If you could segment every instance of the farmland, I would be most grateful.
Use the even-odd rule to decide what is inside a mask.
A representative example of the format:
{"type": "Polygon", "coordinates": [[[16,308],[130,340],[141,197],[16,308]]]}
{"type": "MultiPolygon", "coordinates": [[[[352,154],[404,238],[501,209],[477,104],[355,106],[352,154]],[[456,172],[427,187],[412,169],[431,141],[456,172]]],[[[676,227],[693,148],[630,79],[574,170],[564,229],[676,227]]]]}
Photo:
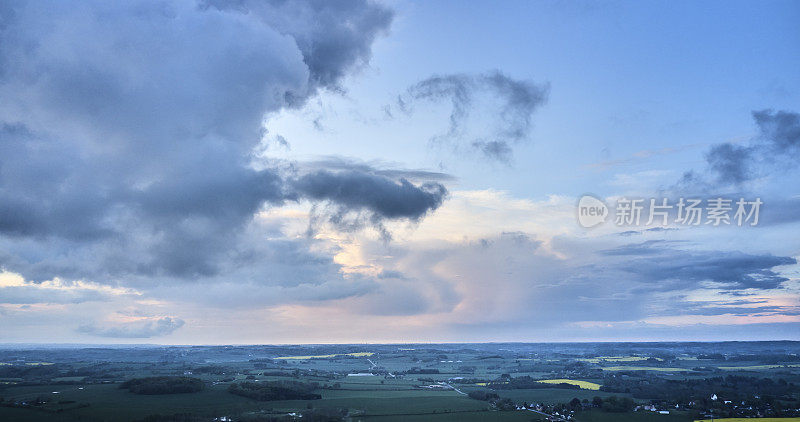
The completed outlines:
{"type": "Polygon", "coordinates": [[[219,418],[235,421],[306,420],[421,421],[528,421],[552,418],[579,421],[691,421],[724,416],[798,416],[800,375],[797,342],[762,343],[556,344],[459,344],[254,346],[158,346],[73,348],[61,347],[7,348],[0,351],[0,420],[22,421],[185,420],[209,421],[219,418]]]}
{"type": "Polygon", "coordinates": [[[565,379],[551,379],[547,380],[539,380],[538,382],[542,383],[553,384],[569,384],[578,386],[582,389],[591,390],[599,390],[602,385],[595,383],[586,381],[565,379]]]}
{"type": "Polygon", "coordinates": [[[671,367],[665,367],[643,366],[610,366],[601,368],[606,371],[649,371],[672,372],[682,372],[689,371],[689,368],[671,367]]]}
{"type": "Polygon", "coordinates": [[[280,360],[300,360],[321,359],[332,358],[340,356],[365,357],[371,356],[375,353],[369,352],[354,352],[356,353],[338,354],[319,355],[309,356],[292,356],[276,357],[273,359],[280,360]]]}

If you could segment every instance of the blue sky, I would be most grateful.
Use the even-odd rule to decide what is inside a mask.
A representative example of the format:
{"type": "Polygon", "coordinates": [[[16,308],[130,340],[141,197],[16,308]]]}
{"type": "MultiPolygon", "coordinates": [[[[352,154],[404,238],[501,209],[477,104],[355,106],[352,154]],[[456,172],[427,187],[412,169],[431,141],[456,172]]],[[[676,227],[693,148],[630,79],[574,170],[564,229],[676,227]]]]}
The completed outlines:
{"type": "Polygon", "coordinates": [[[800,8],[796,2],[469,2],[362,2],[277,4],[142,0],[124,6],[89,1],[57,6],[15,1],[0,9],[0,234],[0,320],[7,329],[0,342],[288,343],[293,342],[675,340],[797,339],[800,305],[798,224],[800,132],[800,8]],[[588,192],[612,204],[620,197],[762,198],[765,203],[758,227],[616,227],[610,222],[589,231],[576,224],[575,203],[588,192]]]}
{"type": "MultiPolygon", "coordinates": [[[[321,115],[326,126],[335,126],[333,133],[298,132],[304,137],[320,138],[311,144],[304,142],[293,150],[299,154],[341,154],[380,160],[388,157],[414,167],[436,167],[444,160],[445,167],[469,187],[503,189],[527,197],[540,197],[557,192],[575,196],[585,192],[616,193],[604,183],[618,172],[631,173],[655,169],[671,172],[670,178],[702,162],[702,151],[710,144],[750,137],[755,132],[749,112],[762,108],[791,109],[798,103],[800,52],[796,48],[800,35],[794,24],[799,12],[792,2],[702,2],[616,2],[576,5],[553,2],[509,2],[500,7],[478,3],[460,9],[447,2],[397,3],[398,15],[390,36],[377,42],[371,66],[348,85],[348,100],[339,100],[332,116],[321,115]],[[434,154],[419,142],[445,126],[446,120],[418,116],[395,125],[362,124],[363,118],[381,119],[381,109],[423,75],[482,72],[497,68],[508,75],[550,85],[549,102],[534,115],[530,142],[517,148],[513,166],[480,165],[434,154]],[[634,159],[642,151],[653,152],[649,159],[634,159]]],[[[425,111],[448,113],[446,105],[425,111]]]]}

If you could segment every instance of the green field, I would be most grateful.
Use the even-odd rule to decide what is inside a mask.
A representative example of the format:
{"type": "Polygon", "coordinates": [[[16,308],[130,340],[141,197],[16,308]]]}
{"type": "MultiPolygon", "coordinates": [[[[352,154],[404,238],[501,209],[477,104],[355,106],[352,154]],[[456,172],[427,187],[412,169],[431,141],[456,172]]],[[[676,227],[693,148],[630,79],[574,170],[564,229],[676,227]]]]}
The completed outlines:
{"type": "Polygon", "coordinates": [[[544,417],[539,417],[535,414],[531,412],[519,411],[481,411],[477,412],[458,412],[416,415],[412,414],[403,415],[364,417],[354,418],[354,420],[372,421],[379,422],[403,422],[407,421],[412,422],[478,422],[485,421],[516,422],[545,421],[544,417]]]}
{"type": "Polygon", "coordinates": [[[667,416],[653,412],[646,411],[623,413],[609,413],[598,411],[581,412],[576,419],[579,422],[680,422],[690,422],[694,419],[691,415],[685,412],[671,412],[667,416]]]}
{"type": "MultiPolygon", "coordinates": [[[[48,396],[63,401],[89,402],[92,406],[67,410],[69,414],[76,417],[105,420],[136,420],[152,414],[193,413],[216,417],[225,415],[264,411],[286,413],[299,409],[304,409],[310,404],[316,407],[348,407],[354,415],[389,415],[411,413],[425,414],[435,412],[484,410],[487,406],[485,402],[473,400],[453,391],[402,390],[396,391],[366,390],[355,391],[335,390],[322,390],[323,399],[310,401],[280,401],[260,402],[227,393],[227,385],[217,385],[197,393],[147,396],[132,394],[114,384],[88,385],[81,390],[74,386],[17,387],[4,391],[5,400],[24,397],[48,396]],[[126,409],[124,416],[119,414],[120,407],[126,409]]],[[[47,418],[60,407],[56,404],[39,410],[25,410],[0,407],[0,420],[13,420],[9,414],[31,413],[35,421],[37,417],[47,418]]],[[[63,405],[69,409],[75,405],[63,405]]]]}
{"type": "Polygon", "coordinates": [[[591,400],[594,396],[607,397],[614,395],[619,396],[624,396],[624,394],[596,391],[576,389],[548,389],[526,389],[504,390],[498,390],[495,392],[503,398],[509,398],[516,401],[522,402],[552,404],[568,402],[574,398],[591,400]]]}

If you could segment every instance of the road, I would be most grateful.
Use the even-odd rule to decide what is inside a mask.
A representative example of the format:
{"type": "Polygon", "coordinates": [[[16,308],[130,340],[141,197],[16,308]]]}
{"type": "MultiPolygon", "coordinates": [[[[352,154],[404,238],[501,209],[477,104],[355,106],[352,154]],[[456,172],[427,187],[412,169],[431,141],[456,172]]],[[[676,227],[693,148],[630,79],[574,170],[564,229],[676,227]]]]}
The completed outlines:
{"type": "Polygon", "coordinates": [[[450,383],[444,382],[439,383],[442,385],[445,385],[452,389],[458,393],[462,395],[467,395],[467,393],[465,393],[457,388],[453,386],[450,383]]]}
{"type": "Polygon", "coordinates": [[[555,421],[567,421],[566,419],[552,415],[539,411],[532,409],[526,409],[528,410],[546,417],[550,418],[555,421]]]}

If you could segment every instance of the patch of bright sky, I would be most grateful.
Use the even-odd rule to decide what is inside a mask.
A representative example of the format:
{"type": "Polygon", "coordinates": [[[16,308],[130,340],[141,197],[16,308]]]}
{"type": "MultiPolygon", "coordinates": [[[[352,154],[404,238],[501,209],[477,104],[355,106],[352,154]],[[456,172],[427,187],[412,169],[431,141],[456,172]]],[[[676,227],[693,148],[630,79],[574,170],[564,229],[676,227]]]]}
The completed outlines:
{"type": "Polygon", "coordinates": [[[640,188],[669,186],[686,170],[702,167],[703,153],[711,143],[745,140],[755,133],[750,111],[765,108],[797,110],[800,103],[800,38],[800,6],[795,2],[612,2],[598,3],[520,2],[455,4],[451,2],[392,2],[398,15],[390,35],[376,43],[371,66],[346,82],[347,95],[325,94],[302,110],[271,117],[267,124],[271,133],[283,135],[291,143],[291,151],[274,150],[277,155],[300,159],[337,155],[410,167],[445,171],[458,177],[457,189],[497,189],[510,191],[514,196],[540,199],[549,194],[578,195],[588,192],[604,195],[619,194],[621,180],[642,180],[640,188]],[[434,74],[486,72],[495,68],[515,78],[550,84],[549,102],[536,112],[529,143],[517,147],[511,166],[489,162],[471,154],[455,154],[428,146],[430,138],[447,130],[449,103],[419,105],[411,115],[402,114],[396,106],[397,95],[416,82],[434,74]],[[389,106],[394,118],[389,118],[383,109],[389,106]],[[312,122],[319,117],[320,131],[312,122]]]}

